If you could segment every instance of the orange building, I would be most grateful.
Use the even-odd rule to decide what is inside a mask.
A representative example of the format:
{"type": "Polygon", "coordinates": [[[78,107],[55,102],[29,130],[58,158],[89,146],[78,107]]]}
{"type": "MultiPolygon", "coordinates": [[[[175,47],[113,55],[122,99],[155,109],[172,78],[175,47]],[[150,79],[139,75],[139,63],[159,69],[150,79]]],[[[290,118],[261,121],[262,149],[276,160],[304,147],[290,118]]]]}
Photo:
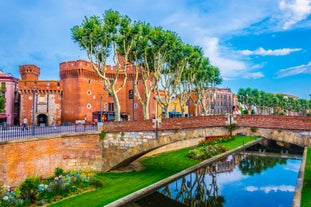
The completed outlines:
{"type": "MultiPolygon", "coordinates": [[[[29,120],[34,119],[36,125],[52,125],[51,120],[55,120],[57,124],[84,122],[91,123],[96,119],[101,118],[98,115],[100,111],[103,112],[102,120],[104,121],[113,119],[114,103],[113,98],[104,89],[103,81],[92,68],[91,63],[83,60],[77,60],[60,63],[60,81],[54,80],[55,81],[38,80],[40,73],[40,68],[34,65],[26,65],[20,66],[21,79],[19,82],[19,92],[21,96],[21,102],[20,123],[25,116],[29,120]]],[[[128,78],[125,86],[118,94],[121,110],[121,117],[125,120],[132,119],[139,120],[143,119],[143,112],[142,107],[138,102],[133,95],[133,75],[131,66],[128,66],[128,78]]],[[[116,70],[116,67],[107,66],[107,76],[112,78],[116,70]]],[[[150,117],[154,117],[155,111],[151,110],[156,105],[152,99],[150,102],[150,117]]],[[[142,91],[142,86],[140,83],[138,89],[142,91]]],[[[116,85],[121,84],[121,81],[116,85]]]]}

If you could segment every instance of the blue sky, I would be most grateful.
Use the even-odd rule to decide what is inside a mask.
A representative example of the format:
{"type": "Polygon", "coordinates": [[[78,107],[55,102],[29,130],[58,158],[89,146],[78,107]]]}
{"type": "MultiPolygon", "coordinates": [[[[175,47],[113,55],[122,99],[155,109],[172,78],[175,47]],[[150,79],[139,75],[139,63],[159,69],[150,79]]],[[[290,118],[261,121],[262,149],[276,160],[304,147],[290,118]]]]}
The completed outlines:
{"type": "Polygon", "coordinates": [[[59,80],[59,63],[70,60],[86,59],[85,53],[72,41],[70,30],[74,25],[79,25],[85,16],[95,15],[100,16],[108,9],[118,10],[122,15],[127,15],[133,20],[139,20],[147,22],[154,26],[161,26],[165,29],[177,32],[184,42],[203,47],[205,54],[209,58],[211,63],[220,69],[224,80],[221,86],[230,88],[236,93],[239,88],[251,87],[271,93],[285,93],[295,95],[309,100],[311,91],[311,0],[196,0],[159,0],[155,1],[141,0],[35,0],[28,1],[20,0],[0,0],[0,69],[19,78],[18,66],[25,64],[34,64],[41,68],[40,79],[59,80]]]}

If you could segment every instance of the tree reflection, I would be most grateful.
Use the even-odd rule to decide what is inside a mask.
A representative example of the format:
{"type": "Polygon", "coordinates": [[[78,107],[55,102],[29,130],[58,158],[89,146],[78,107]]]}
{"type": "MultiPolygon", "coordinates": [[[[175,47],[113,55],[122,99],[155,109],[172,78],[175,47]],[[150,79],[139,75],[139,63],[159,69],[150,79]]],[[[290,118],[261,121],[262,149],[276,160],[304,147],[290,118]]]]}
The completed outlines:
{"type": "Polygon", "coordinates": [[[216,176],[216,165],[211,165],[213,166],[208,166],[197,171],[189,175],[191,179],[186,179],[186,177],[181,178],[180,188],[177,188],[177,180],[176,183],[176,189],[179,190],[175,198],[172,198],[172,194],[168,185],[164,187],[161,193],[165,195],[170,198],[178,201],[186,206],[193,207],[222,207],[225,201],[224,196],[219,196],[217,183],[216,176]],[[207,183],[208,180],[207,177],[210,177],[211,183],[207,183]]]}
{"type": "Polygon", "coordinates": [[[275,157],[263,157],[252,155],[243,156],[240,162],[239,167],[243,175],[250,175],[259,174],[269,168],[271,168],[278,164],[286,164],[286,159],[279,158],[275,157]]]}

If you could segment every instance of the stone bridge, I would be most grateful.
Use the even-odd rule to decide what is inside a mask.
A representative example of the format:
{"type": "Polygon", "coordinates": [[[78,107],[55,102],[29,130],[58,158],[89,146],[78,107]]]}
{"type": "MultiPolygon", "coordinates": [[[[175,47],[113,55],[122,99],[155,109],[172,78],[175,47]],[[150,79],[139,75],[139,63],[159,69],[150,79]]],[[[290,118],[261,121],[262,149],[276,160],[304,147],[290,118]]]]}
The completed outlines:
{"type": "MultiPolygon", "coordinates": [[[[0,178],[0,182],[7,185],[16,186],[27,177],[38,175],[44,177],[48,177],[54,174],[55,168],[59,167],[67,171],[73,170],[94,171],[108,171],[125,164],[149,152],[155,152],[164,148],[168,151],[195,145],[206,136],[219,135],[226,135],[230,132],[224,127],[229,125],[227,117],[219,115],[215,116],[208,116],[164,119],[159,123],[151,120],[141,121],[113,122],[105,122],[103,127],[98,131],[105,131],[106,135],[103,140],[99,140],[98,133],[85,133],[61,135],[0,143],[0,178]]],[[[235,122],[238,128],[232,131],[232,135],[239,134],[257,136],[269,139],[291,143],[298,145],[311,147],[311,117],[283,116],[242,115],[244,116],[235,116],[231,123],[235,122]]]]}
{"type": "MultiPolygon", "coordinates": [[[[104,125],[103,130],[107,133],[103,143],[104,150],[103,155],[107,158],[106,162],[110,163],[105,170],[111,170],[126,164],[144,154],[163,146],[170,149],[163,149],[168,151],[170,150],[197,145],[200,140],[207,136],[229,135],[229,132],[226,126],[230,125],[230,117],[222,115],[216,116],[207,116],[180,118],[163,119],[160,123],[150,120],[146,121],[124,122],[109,122],[104,125]]],[[[240,134],[252,136],[256,136],[264,138],[298,145],[311,147],[311,117],[293,116],[278,116],[246,115],[238,115],[231,118],[231,124],[234,123],[238,128],[232,131],[232,135],[240,134]]]]}

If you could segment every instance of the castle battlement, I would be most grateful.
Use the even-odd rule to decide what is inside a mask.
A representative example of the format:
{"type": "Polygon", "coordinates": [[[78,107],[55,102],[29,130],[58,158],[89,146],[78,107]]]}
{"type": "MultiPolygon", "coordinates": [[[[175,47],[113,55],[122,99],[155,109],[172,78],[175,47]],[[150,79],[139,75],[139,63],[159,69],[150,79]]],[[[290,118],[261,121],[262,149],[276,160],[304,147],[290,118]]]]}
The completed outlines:
{"type": "Polygon", "coordinates": [[[26,64],[28,65],[23,65],[19,66],[19,70],[21,77],[22,80],[38,80],[38,78],[40,74],[40,68],[33,64],[26,64]]]}

